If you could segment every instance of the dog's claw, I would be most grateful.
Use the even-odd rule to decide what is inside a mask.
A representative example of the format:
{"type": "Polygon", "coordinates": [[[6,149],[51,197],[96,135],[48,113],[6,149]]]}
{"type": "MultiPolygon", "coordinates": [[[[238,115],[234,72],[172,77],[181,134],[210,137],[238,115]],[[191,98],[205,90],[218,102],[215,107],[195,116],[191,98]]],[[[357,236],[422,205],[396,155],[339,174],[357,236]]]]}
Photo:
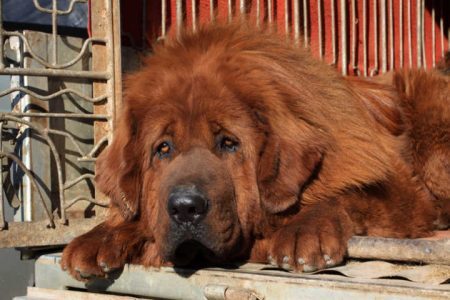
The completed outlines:
{"type": "Polygon", "coordinates": [[[303,272],[307,272],[307,273],[316,271],[317,269],[317,267],[305,264],[303,267],[303,272]]]}
{"type": "Polygon", "coordinates": [[[107,273],[111,271],[111,270],[105,262],[101,262],[100,261],[99,266],[102,268],[103,272],[107,273]]]}
{"type": "Polygon", "coordinates": [[[286,270],[293,270],[292,266],[289,264],[290,260],[291,259],[287,256],[284,256],[283,258],[281,267],[286,270]]]}

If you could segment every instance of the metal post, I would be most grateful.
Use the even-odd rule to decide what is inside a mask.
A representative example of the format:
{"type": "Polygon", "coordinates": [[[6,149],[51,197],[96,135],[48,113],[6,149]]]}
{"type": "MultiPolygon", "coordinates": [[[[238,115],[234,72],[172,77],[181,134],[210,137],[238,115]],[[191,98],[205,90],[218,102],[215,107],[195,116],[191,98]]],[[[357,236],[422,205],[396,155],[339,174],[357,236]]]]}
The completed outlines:
{"type": "Polygon", "coordinates": [[[368,74],[368,67],[367,40],[367,0],[363,0],[363,61],[363,74],[366,78],[368,74]]]}
{"type": "Polygon", "coordinates": [[[4,46],[3,31],[3,15],[2,4],[3,0],[0,0],[0,69],[3,69],[4,67],[3,47],[4,46]]]}
{"type": "Polygon", "coordinates": [[[183,22],[183,17],[182,4],[182,0],[176,0],[176,26],[177,32],[176,30],[177,36],[180,36],[182,30],[183,22]]]}
{"type": "Polygon", "coordinates": [[[336,37],[336,28],[335,9],[335,0],[331,0],[331,30],[332,46],[332,50],[333,56],[332,65],[336,65],[337,63],[337,56],[336,37]]]}
{"type": "MultiPolygon", "coordinates": [[[[0,154],[0,231],[6,227],[4,211],[4,198],[3,196],[4,192],[3,185],[4,180],[3,175],[3,160],[4,156],[0,154]]],[[[3,153],[3,128],[4,122],[0,122],[0,153],[3,153]]],[[[0,5],[0,16],[1,14],[1,3],[0,5]]],[[[1,59],[3,59],[3,56],[1,56],[1,59]]],[[[2,1],[0,0],[0,4],[2,1]]]]}
{"type": "Polygon", "coordinates": [[[420,0],[416,0],[416,37],[417,57],[417,67],[420,68],[422,67],[422,45],[421,41],[422,31],[422,22],[421,9],[421,5],[422,1],[420,0]]]}
{"type": "Polygon", "coordinates": [[[382,73],[386,73],[387,69],[387,21],[386,4],[386,0],[381,0],[380,4],[381,26],[381,69],[382,73]]]}
{"type": "Polygon", "coordinates": [[[352,0],[351,2],[352,10],[352,59],[352,69],[354,73],[355,74],[359,75],[359,72],[356,60],[357,52],[357,18],[356,14],[357,14],[356,4],[356,0],[352,0]]]}
{"type": "Polygon", "coordinates": [[[307,0],[303,0],[303,16],[304,26],[303,31],[305,44],[304,47],[308,47],[309,43],[309,38],[308,19],[308,9],[309,9],[308,5],[307,0]]]}
{"type": "Polygon", "coordinates": [[[436,40],[435,25],[435,21],[436,17],[435,13],[434,0],[430,0],[432,1],[432,17],[431,15],[432,21],[432,67],[435,68],[436,62],[435,63],[436,53],[436,40]]]}
{"type": "Polygon", "coordinates": [[[161,3],[161,36],[164,37],[166,36],[166,32],[167,14],[167,0],[162,0],[161,3]]]}
{"type": "Polygon", "coordinates": [[[57,8],[57,0],[53,0],[52,3],[52,47],[53,45],[52,54],[52,60],[53,64],[57,65],[57,17],[58,13],[57,8]]]}
{"type": "Polygon", "coordinates": [[[400,68],[403,68],[404,61],[403,46],[404,41],[403,40],[403,0],[399,0],[399,40],[400,38],[399,45],[399,52],[400,58],[399,65],[400,63],[400,68]]]}
{"type": "Polygon", "coordinates": [[[294,16],[294,40],[296,45],[300,44],[299,43],[300,33],[300,28],[299,5],[299,0],[294,0],[293,4],[294,16]]]}
{"type": "Polygon", "coordinates": [[[192,22],[192,28],[193,32],[196,32],[197,28],[197,15],[196,0],[191,0],[191,4],[192,22]]]}
{"type": "Polygon", "coordinates": [[[318,33],[319,51],[319,56],[322,60],[323,58],[323,29],[322,27],[323,23],[322,16],[322,0],[317,0],[317,5],[318,11],[317,9],[318,21],[317,19],[318,25],[318,33]]]}
{"type": "Polygon", "coordinates": [[[395,61],[394,46],[395,48],[394,41],[394,27],[393,8],[393,0],[389,0],[389,44],[390,54],[389,52],[390,60],[389,69],[392,70],[395,68],[395,61]]]}
{"type": "Polygon", "coordinates": [[[408,27],[407,25],[408,31],[408,55],[409,67],[411,68],[413,64],[412,51],[412,16],[411,5],[411,1],[407,1],[407,9],[408,27]]]}
{"type": "Polygon", "coordinates": [[[341,50],[342,56],[341,54],[342,64],[342,72],[343,76],[348,74],[347,65],[347,32],[346,21],[347,17],[346,6],[346,0],[340,0],[340,4],[341,28],[341,50]]]}
{"type": "Polygon", "coordinates": [[[285,26],[285,30],[286,38],[289,39],[289,34],[290,30],[289,25],[289,0],[284,0],[284,8],[285,26]]]}
{"type": "Polygon", "coordinates": [[[374,38],[373,36],[374,42],[374,68],[371,72],[371,76],[378,74],[379,68],[378,59],[379,61],[378,52],[378,11],[377,0],[374,0],[373,5],[374,28],[374,38]]]}
{"type": "Polygon", "coordinates": [[[421,38],[422,58],[423,65],[426,70],[427,66],[426,54],[425,37],[425,0],[422,0],[421,6],[420,11],[421,9],[421,22],[422,26],[421,29],[421,38]]]}
{"type": "Polygon", "coordinates": [[[272,24],[273,20],[273,13],[272,4],[272,0],[267,0],[267,6],[268,20],[269,24],[272,24]]]}

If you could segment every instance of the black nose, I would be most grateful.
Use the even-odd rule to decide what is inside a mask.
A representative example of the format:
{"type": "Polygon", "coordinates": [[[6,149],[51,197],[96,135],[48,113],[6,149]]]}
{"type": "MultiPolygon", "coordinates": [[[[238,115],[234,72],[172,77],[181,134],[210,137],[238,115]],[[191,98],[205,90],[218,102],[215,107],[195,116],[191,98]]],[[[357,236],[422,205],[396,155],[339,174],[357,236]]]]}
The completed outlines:
{"type": "Polygon", "coordinates": [[[180,224],[185,223],[197,223],[206,215],[208,208],[208,202],[206,198],[198,189],[193,186],[187,186],[189,187],[182,186],[184,187],[177,187],[170,193],[168,201],[168,212],[171,218],[176,222],[180,224]]]}

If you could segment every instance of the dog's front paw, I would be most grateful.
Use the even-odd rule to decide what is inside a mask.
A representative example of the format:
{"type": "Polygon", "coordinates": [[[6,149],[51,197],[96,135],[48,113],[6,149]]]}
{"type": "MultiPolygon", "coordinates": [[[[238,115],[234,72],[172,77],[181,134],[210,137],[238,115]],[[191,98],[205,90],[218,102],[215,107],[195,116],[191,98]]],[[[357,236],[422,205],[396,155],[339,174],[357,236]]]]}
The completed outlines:
{"type": "Polygon", "coordinates": [[[133,235],[130,235],[130,231],[133,231],[133,224],[116,227],[109,227],[103,224],[100,224],[89,232],[76,238],[64,249],[61,262],[62,269],[67,271],[78,280],[83,281],[87,281],[94,277],[107,277],[108,274],[123,267],[132,257],[136,255],[136,252],[140,247],[141,240],[132,239],[133,235]]]}
{"type": "Polygon", "coordinates": [[[268,259],[269,263],[273,265],[287,270],[299,272],[312,272],[321,269],[334,266],[342,262],[345,256],[348,238],[351,234],[344,228],[337,218],[333,219],[322,218],[318,220],[310,219],[303,220],[297,224],[285,226],[276,231],[271,238],[268,259]]]}

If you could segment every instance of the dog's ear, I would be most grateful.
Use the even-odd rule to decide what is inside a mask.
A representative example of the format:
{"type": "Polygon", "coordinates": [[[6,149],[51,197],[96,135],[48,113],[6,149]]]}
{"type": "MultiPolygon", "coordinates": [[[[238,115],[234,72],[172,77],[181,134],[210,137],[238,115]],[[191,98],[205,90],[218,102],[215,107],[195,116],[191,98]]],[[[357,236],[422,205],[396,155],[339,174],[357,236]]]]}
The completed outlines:
{"type": "Polygon", "coordinates": [[[267,137],[266,142],[261,152],[258,173],[258,182],[260,193],[261,204],[264,210],[272,214],[282,213],[299,204],[301,194],[311,180],[316,176],[320,169],[322,158],[322,151],[317,146],[305,145],[301,140],[290,140],[270,133],[267,137]]]}
{"type": "Polygon", "coordinates": [[[130,111],[125,107],[124,111],[117,123],[116,129],[113,134],[113,141],[99,156],[96,163],[96,174],[95,178],[96,184],[96,188],[109,197],[112,206],[117,206],[126,220],[132,220],[138,213],[141,188],[140,168],[137,157],[136,150],[136,123],[130,111]]]}

